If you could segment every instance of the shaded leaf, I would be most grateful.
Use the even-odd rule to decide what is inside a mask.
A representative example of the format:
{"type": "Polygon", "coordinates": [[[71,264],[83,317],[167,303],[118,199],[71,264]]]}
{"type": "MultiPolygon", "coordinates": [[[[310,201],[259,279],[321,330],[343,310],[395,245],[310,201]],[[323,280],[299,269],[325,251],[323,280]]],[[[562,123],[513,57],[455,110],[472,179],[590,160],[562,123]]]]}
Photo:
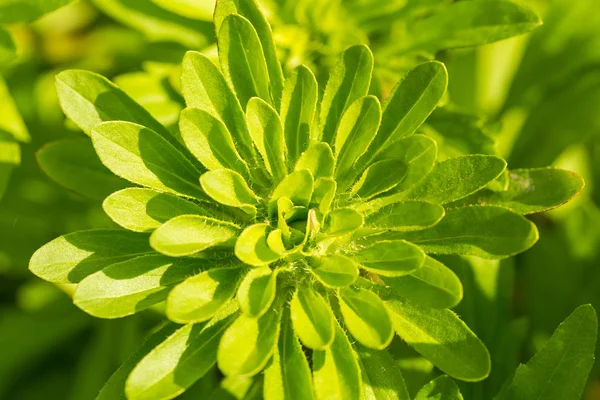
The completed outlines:
{"type": "Polygon", "coordinates": [[[363,215],[351,208],[339,208],[328,213],[325,219],[323,228],[327,232],[328,236],[341,235],[352,232],[360,228],[363,224],[363,215]]]}
{"type": "Polygon", "coordinates": [[[463,397],[456,383],[452,379],[444,375],[433,380],[421,388],[415,399],[416,400],[463,400],[463,397]]]}
{"type": "Polygon", "coordinates": [[[294,205],[301,206],[306,206],[308,205],[312,195],[314,182],[311,173],[307,170],[301,170],[293,172],[284,178],[274,190],[270,200],[272,203],[283,197],[290,199],[294,205]]]}
{"type": "Polygon", "coordinates": [[[200,178],[200,183],[204,192],[214,200],[219,203],[228,206],[240,208],[249,214],[253,215],[256,214],[256,206],[259,202],[259,198],[250,188],[242,176],[236,172],[228,169],[221,169],[204,173],[200,178]]]}
{"type": "Polygon", "coordinates": [[[78,283],[84,278],[110,265],[152,252],[148,242],[148,235],[120,230],[90,230],[68,234],[55,239],[43,246],[34,253],[30,261],[29,268],[34,274],[45,280],[56,283],[78,283]]]}
{"type": "Polygon", "coordinates": [[[411,399],[407,388],[398,362],[392,358],[389,351],[385,350],[375,350],[364,347],[359,344],[355,344],[355,346],[361,366],[361,372],[365,393],[364,397],[380,400],[409,400],[411,399]]]}
{"type": "Polygon", "coordinates": [[[374,163],[367,168],[361,177],[352,189],[352,193],[360,198],[365,200],[394,188],[397,185],[406,177],[407,167],[402,161],[393,159],[379,161],[374,163]]]}
{"type": "Polygon", "coordinates": [[[253,269],[244,277],[237,292],[237,299],[243,313],[251,317],[258,318],[268,311],[276,296],[277,270],[273,271],[267,266],[257,268],[253,269]]]}
{"type": "Polygon", "coordinates": [[[304,169],[309,170],[315,180],[322,178],[330,178],[333,174],[335,164],[335,160],[332,151],[328,144],[321,142],[313,144],[301,155],[296,165],[296,170],[300,170],[304,169]]]}
{"type": "Polygon", "coordinates": [[[26,126],[13,99],[3,78],[0,75],[0,114],[2,117],[0,120],[0,137],[4,138],[7,135],[21,142],[30,142],[30,136],[26,126]]]}
{"type": "Polygon", "coordinates": [[[304,345],[311,349],[318,350],[322,350],[328,347],[334,341],[335,326],[334,317],[330,306],[322,296],[310,287],[300,287],[295,292],[290,305],[291,317],[295,333],[304,345]]]}
{"type": "Polygon", "coordinates": [[[417,246],[406,241],[398,240],[393,241],[380,241],[360,250],[352,255],[353,259],[360,263],[361,268],[383,276],[400,276],[408,274],[416,270],[421,267],[426,257],[422,250],[417,246]]]}
{"type": "Polygon", "coordinates": [[[309,259],[309,263],[312,268],[311,271],[323,285],[332,288],[346,287],[356,281],[359,273],[358,264],[348,257],[340,255],[331,255],[333,256],[316,257],[312,257],[309,259]]]}
{"type": "Polygon", "coordinates": [[[375,212],[367,216],[365,220],[365,226],[370,229],[377,230],[410,231],[425,229],[435,225],[444,217],[445,211],[443,207],[439,205],[420,201],[403,202],[393,203],[380,208],[375,212]]]}

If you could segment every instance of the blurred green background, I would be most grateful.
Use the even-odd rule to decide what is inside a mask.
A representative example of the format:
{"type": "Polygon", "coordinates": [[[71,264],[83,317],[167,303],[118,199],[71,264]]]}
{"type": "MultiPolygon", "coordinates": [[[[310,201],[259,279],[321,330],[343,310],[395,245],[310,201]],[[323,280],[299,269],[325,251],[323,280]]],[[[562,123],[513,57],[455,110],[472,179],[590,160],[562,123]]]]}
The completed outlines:
{"type": "MultiPolygon", "coordinates": [[[[426,129],[437,138],[445,156],[474,152],[494,152],[508,159],[510,169],[555,165],[578,172],[587,180],[585,190],[568,206],[533,217],[540,230],[540,240],[531,251],[503,263],[463,257],[445,260],[463,280],[466,296],[456,310],[488,346],[495,362],[491,379],[461,387],[466,400],[489,399],[520,361],[526,361],[543,345],[559,323],[581,304],[590,303],[600,310],[600,87],[600,17],[597,0],[543,0],[526,2],[542,16],[545,24],[530,34],[475,48],[447,50],[439,37],[436,45],[421,45],[409,22],[443,0],[423,0],[411,9],[402,1],[262,0],[288,70],[301,63],[309,65],[323,81],[338,52],[355,43],[369,43],[375,52],[377,83],[372,90],[384,97],[401,74],[417,62],[434,56],[447,64],[451,78],[447,106],[432,115],[426,129]],[[444,125],[444,113],[460,114],[463,122],[459,127],[444,125]]],[[[45,165],[57,165],[68,149],[76,166],[79,159],[97,159],[80,145],[83,135],[63,116],[54,88],[54,76],[63,69],[88,69],[110,78],[172,130],[184,104],[179,92],[179,64],[186,50],[195,49],[216,56],[210,9],[215,3],[161,0],[110,0],[78,1],[38,18],[69,1],[0,0],[0,182],[0,260],[0,399],[93,399],[106,380],[161,321],[160,309],[122,320],[106,321],[91,318],[71,304],[69,286],[57,287],[33,277],[26,267],[34,250],[59,235],[81,229],[108,227],[112,224],[101,210],[101,200],[108,194],[95,191],[95,179],[108,180],[101,165],[89,172],[90,184],[84,194],[72,192],[68,182],[54,183],[50,166],[41,171],[35,153],[45,165]],[[39,4],[23,12],[15,3],[39,4]]],[[[432,365],[395,342],[395,353],[414,392],[435,373],[432,365]]],[[[587,399],[600,399],[600,365],[597,361],[588,386],[587,399]]],[[[205,385],[216,385],[213,373],[184,396],[197,399],[205,385]]]]}

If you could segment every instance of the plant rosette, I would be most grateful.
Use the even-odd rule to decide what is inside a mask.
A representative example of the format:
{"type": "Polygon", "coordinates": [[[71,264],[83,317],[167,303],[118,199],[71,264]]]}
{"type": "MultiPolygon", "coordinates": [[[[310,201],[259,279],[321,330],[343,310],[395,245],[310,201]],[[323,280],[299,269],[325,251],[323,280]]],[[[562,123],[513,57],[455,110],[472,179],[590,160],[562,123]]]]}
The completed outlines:
{"type": "MultiPolygon", "coordinates": [[[[183,326],[148,342],[153,345],[118,372],[129,399],[166,399],[178,396],[216,365],[227,378],[252,377],[264,371],[264,395],[266,399],[358,398],[392,393],[397,398],[409,398],[402,376],[386,348],[396,334],[448,376],[465,381],[480,381],[490,373],[490,356],[485,346],[450,308],[462,300],[462,284],[453,272],[430,255],[457,254],[500,259],[524,251],[537,241],[537,227],[521,215],[546,210],[568,201],[584,185],[579,177],[567,171],[547,169],[505,173],[506,161],[493,155],[466,155],[436,163],[436,142],[417,131],[446,93],[447,74],[443,64],[431,61],[418,65],[401,80],[384,103],[368,95],[374,59],[368,47],[360,45],[346,49],[333,71],[321,97],[313,72],[301,65],[285,80],[267,22],[253,1],[221,0],[215,11],[220,67],[198,52],[188,52],[183,62],[182,91],[188,107],[182,112],[177,133],[170,132],[108,80],[86,71],[66,71],[57,76],[57,87],[64,113],[88,134],[101,163],[116,175],[136,185],[112,193],[103,203],[104,211],[123,229],[86,231],[67,234],[46,244],[33,255],[29,269],[50,282],[77,284],[73,302],[89,314],[102,318],[121,318],[165,302],[166,317],[183,326]]],[[[111,380],[99,398],[117,398],[108,393],[119,385],[111,380]]],[[[83,170],[69,179],[89,185],[83,170]]]]}

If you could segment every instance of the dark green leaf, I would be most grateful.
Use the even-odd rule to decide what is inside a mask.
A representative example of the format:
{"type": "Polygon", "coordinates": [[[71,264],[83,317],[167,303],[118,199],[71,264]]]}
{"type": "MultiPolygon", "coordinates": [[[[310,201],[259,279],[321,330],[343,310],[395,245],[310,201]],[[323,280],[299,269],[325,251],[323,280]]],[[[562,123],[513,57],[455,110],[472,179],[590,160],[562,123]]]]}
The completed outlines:
{"type": "Polygon", "coordinates": [[[391,357],[390,353],[386,350],[375,350],[363,347],[359,344],[355,344],[361,366],[362,377],[365,393],[364,398],[380,400],[411,400],[398,362],[391,357]]]}
{"type": "Polygon", "coordinates": [[[413,244],[402,240],[394,241],[381,241],[374,244],[359,251],[352,256],[360,265],[364,269],[382,276],[400,276],[408,274],[418,269],[422,266],[425,259],[425,255],[421,249],[413,244]]]}
{"type": "Polygon", "coordinates": [[[414,400],[463,400],[463,397],[456,383],[452,379],[447,376],[443,375],[426,384],[419,392],[414,400]]]}
{"type": "Polygon", "coordinates": [[[368,167],[352,189],[352,193],[362,199],[366,200],[372,197],[390,190],[400,183],[406,177],[407,167],[402,160],[389,159],[380,161],[374,163],[368,167]]]}

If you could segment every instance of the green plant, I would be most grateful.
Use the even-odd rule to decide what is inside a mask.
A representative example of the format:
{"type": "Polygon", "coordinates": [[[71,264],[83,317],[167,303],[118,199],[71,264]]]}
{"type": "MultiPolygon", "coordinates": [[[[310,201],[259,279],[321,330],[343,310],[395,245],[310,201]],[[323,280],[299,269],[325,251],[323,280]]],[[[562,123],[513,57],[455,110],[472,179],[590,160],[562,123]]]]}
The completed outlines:
{"type": "MultiPolygon", "coordinates": [[[[490,373],[490,356],[484,345],[450,308],[462,300],[462,284],[453,272],[431,255],[451,253],[501,259],[528,249],[537,239],[536,226],[521,215],[544,211],[564,203],[579,192],[584,182],[574,173],[552,168],[505,173],[506,161],[492,155],[468,155],[437,162],[436,142],[416,132],[442,99],[448,82],[445,67],[437,61],[419,64],[402,79],[381,107],[378,98],[368,95],[374,58],[367,47],[359,45],[347,49],[334,69],[320,100],[318,85],[310,69],[300,66],[285,80],[267,22],[253,2],[220,1],[215,13],[221,70],[202,54],[190,51],[183,62],[182,89],[188,108],[182,112],[178,131],[169,131],[113,84],[100,76],[82,70],[59,73],[56,85],[64,112],[90,137],[101,162],[116,175],[139,186],[114,192],[102,203],[107,214],[124,229],[84,231],[65,235],[45,245],[33,255],[29,269],[50,282],[77,284],[73,302],[91,315],[106,318],[123,317],[166,302],[166,316],[184,327],[166,326],[109,381],[99,398],[147,398],[173,398],[217,365],[228,382],[252,377],[264,370],[265,398],[316,398],[409,397],[400,373],[386,349],[395,333],[445,373],[462,381],[479,381],[490,373]]],[[[102,175],[95,182],[99,190],[116,190],[125,181],[102,175]]],[[[90,187],[85,177],[75,171],[62,172],[73,186],[90,187]]],[[[101,166],[93,157],[86,157],[92,169],[101,166]]]]}

